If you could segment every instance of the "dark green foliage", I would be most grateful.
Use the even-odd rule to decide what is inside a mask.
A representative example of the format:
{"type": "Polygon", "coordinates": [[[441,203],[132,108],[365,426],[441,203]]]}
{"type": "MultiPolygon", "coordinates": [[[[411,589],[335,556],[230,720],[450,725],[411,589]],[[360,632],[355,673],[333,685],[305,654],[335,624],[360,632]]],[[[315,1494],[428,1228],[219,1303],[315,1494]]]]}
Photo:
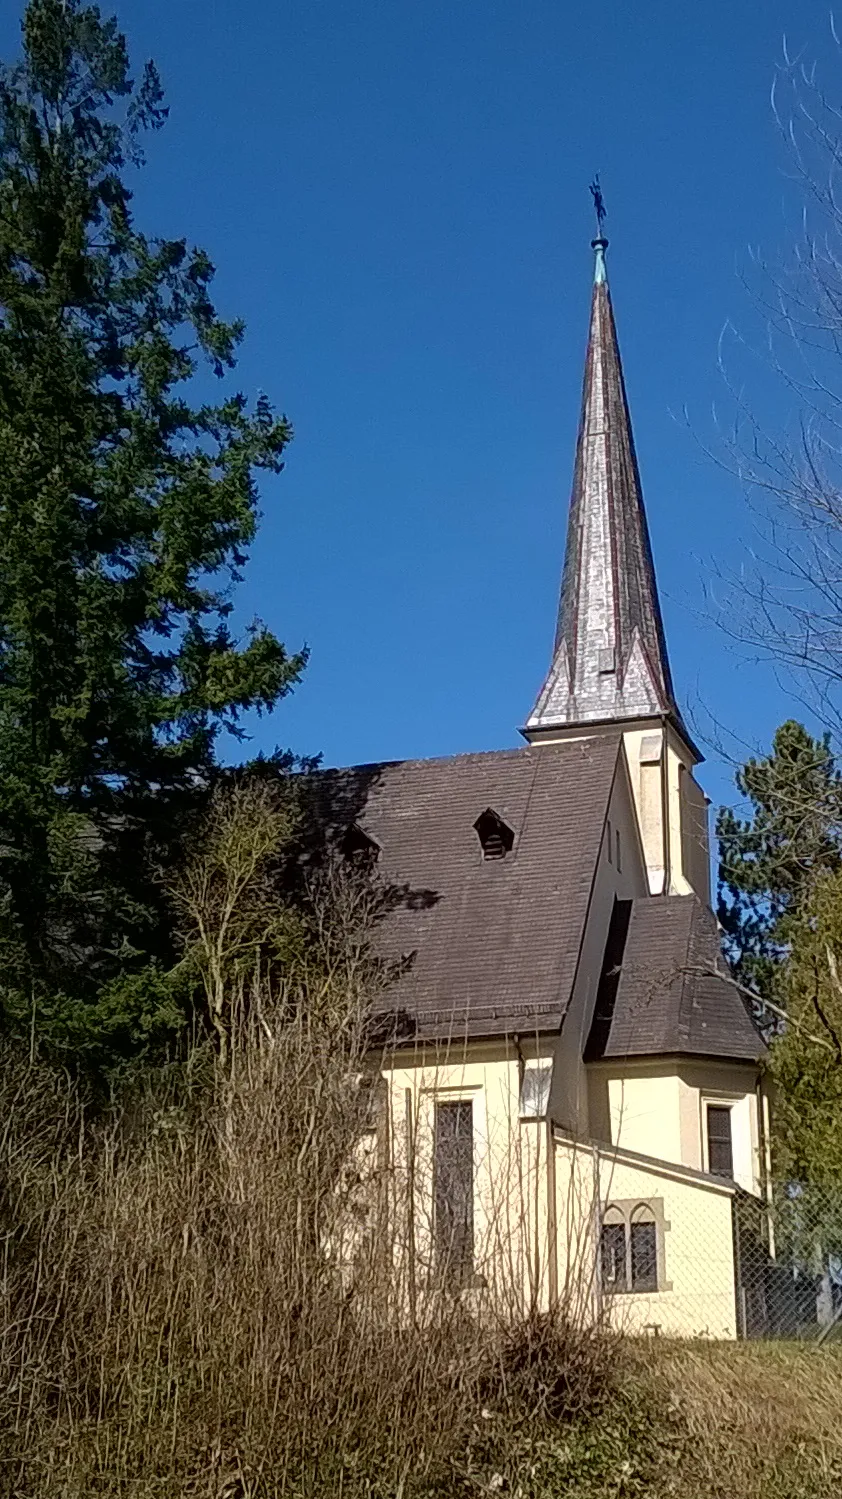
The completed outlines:
{"type": "Polygon", "coordinates": [[[777,1178],[785,1184],[781,1222],[804,1236],[812,1210],[811,1192],[818,1189],[822,1232],[839,1242],[842,1217],[831,1205],[842,1200],[842,998],[839,976],[842,959],[842,780],[827,738],[815,739],[798,723],[786,722],[775,733],[771,755],[761,760],[750,759],[736,778],[739,791],[752,803],[751,816],[741,821],[728,808],[720,811],[717,828],[721,848],[719,909],[726,936],[726,950],[739,980],[776,1009],[766,1011],[772,1036],[768,1067],[776,1086],[772,1145],[777,1178]],[[792,1198],[792,1182],[803,1184],[792,1198]]]}
{"type": "Polygon", "coordinates": [[[770,1070],[776,1085],[774,1148],[776,1170],[782,1181],[803,1183],[805,1190],[790,1200],[786,1218],[802,1235],[812,1228],[836,1249],[842,1244],[842,985],[842,871],[822,873],[811,891],[809,903],[790,923],[790,950],[775,990],[789,1018],[771,1047],[770,1070]]]}
{"type": "Polygon", "coordinates": [[[202,362],[220,376],[231,367],[243,327],[218,319],[209,294],[214,271],[207,256],[181,240],[151,240],[134,225],[125,172],[139,163],[138,136],[166,119],[158,77],[151,63],[135,85],[117,24],[76,0],[31,0],[23,20],[23,60],[0,73],[0,871],[0,953],[3,1012],[77,1054],[110,1038],[116,1054],[132,1054],[171,1029],[184,1004],[162,973],[171,960],[169,924],[154,872],[174,859],[185,817],[211,775],[219,730],[234,731],[245,709],[269,710],[297,679],[304,664],[257,622],[239,644],[230,628],[231,594],[257,527],[257,471],[278,471],[291,430],[262,397],[251,411],[242,395],[229,392],[218,405],[190,405],[189,382],[202,362]]]}
{"type": "Polygon", "coordinates": [[[790,941],[792,920],[808,897],[819,873],[838,870],[842,843],[842,781],[827,739],[815,739],[799,724],[789,720],[776,731],[770,756],[759,760],[751,757],[735,777],[739,793],[752,804],[750,815],[742,820],[729,808],[721,808],[715,825],[720,847],[719,884],[719,915],[725,935],[725,949],[738,979],[761,996],[771,997],[777,969],[790,941]]]}

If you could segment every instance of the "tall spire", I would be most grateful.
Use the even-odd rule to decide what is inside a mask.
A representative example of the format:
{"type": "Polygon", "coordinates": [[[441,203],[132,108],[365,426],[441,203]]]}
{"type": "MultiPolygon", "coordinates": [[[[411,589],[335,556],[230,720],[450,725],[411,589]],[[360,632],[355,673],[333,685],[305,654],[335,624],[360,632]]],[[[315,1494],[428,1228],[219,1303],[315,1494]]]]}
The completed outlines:
{"type": "Polygon", "coordinates": [[[574,477],[553,664],[525,729],[527,738],[541,737],[542,730],[668,715],[681,727],[671,679],[605,262],[607,242],[602,231],[602,197],[594,191],[598,231],[592,243],[595,259],[590,325],[574,477]]]}

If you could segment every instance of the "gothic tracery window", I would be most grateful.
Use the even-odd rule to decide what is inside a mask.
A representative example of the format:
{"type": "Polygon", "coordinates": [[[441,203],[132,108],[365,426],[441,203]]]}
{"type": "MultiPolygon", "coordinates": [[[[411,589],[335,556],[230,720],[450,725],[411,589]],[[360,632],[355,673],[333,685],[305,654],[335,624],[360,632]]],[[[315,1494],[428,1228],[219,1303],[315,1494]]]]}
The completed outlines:
{"type": "Polygon", "coordinates": [[[609,1204],[604,1211],[600,1233],[600,1276],[604,1293],[609,1294],[657,1292],[666,1288],[663,1279],[664,1231],[667,1226],[663,1221],[662,1204],[660,1200],[633,1203],[609,1204]]]}

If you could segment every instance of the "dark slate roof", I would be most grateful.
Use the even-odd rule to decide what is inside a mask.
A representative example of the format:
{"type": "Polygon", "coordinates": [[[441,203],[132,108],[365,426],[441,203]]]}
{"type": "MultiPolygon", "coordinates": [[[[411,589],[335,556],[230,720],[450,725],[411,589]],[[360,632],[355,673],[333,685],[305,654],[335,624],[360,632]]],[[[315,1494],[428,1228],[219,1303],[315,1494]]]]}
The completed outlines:
{"type": "Polygon", "coordinates": [[[338,839],[354,824],[380,846],[377,873],[390,889],[389,909],[377,932],[377,944],[384,957],[411,959],[387,996],[398,1037],[488,1036],[559,1028],[571,993],[620,745],[619,736],[443,759],[389,763],[322,772],[311,778],[329,832],[338,839]],[[515,832],[514,846],[506,858],[484,861],[474,823],[490,807],[515,832]]]}
{"type": "Polygon", "coordinates": [[[754,1061],[762,1055],[765,1047],[738,990],[727,981],[720,951],[716,920],[711,910],[694,896],[644,897],[633,902],[619,982],[613,987],[602,979],[593,1026],[585,1054],[587,1060],[670,1054],[684,1054],[754,1061]]]}
{"type": "Polygon", "coordinates": [[[581,410],[553,664],[526,728],[529,733],[560,725],[602,721],[624,721],[655,715],[669,715],[682,727],[672,684],[617,334],[604,260],[605,240],[594,241],[596,261],[581,410]]]}

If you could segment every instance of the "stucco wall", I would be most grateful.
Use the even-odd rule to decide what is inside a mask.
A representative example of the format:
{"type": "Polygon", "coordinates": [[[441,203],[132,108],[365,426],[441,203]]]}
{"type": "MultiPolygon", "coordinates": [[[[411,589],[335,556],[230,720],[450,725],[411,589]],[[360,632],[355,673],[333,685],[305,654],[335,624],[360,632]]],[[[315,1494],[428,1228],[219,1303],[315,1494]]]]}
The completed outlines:
{"type": "Polygon", "coordinates": [[[465,1293],[500,1310],[520,1314],[530,1306],[546,1307],[555,1297],[574,1315],[590,1321],[600,1316],[635,1333],[656,1330],[670,1336],[736,1337],[731,1186],[646,1157],[640,1147],[655,1142],[662,1156],[668,1119],[674,1143],[689,1126],[691,1098],[701,1096],[700,1081],[665,1072],[657,1079],[637,1077],[630,1092],[639,1109],[634,1117],[626,1107],[616,1118],[641,1153],[575,1140],[540,1118],[524,1119],[519,1112],[522,1069],[549,1062],[552,1047],[536,1041],[528,1048],[485,1042],[438,1054],[431,1048],[413,1055],[397,1054],[383,1071],[387,1098],[390,1174],[394,1189],[391,1222],[395,1253],[409,1275],[407,1230],[411,1221],[412,1262],[419,1298],[434,1287],[432,1163],[435,1101],[470,1097],[474,1116],[474,1225],[476,1285],[465,1293]],[[599,1251],[600,1228],[608,1204],[649,1204],[659,1220],[659,1290],[609,1293],[602,1284],[599,1251]]]}
{"type": "Polygon", "coordinates": [[[732,1225],[732,1189],[715,1181],[700,1181],[652,1163],[631,1160],[625,1153],[605,1151],[556,1137],[556,1209],[559,1226],[558,1281],[568,1299],[632,1333],[653,1332],[682,1337],[735,1338],[737,1331],[732,1225]],[[645,1293],[623,1292],[612,1294],[603,1286],[596,1247],[603,1212],[613,1203],[622,1203],[624,1213],[634,1205],[649,1205],[659,1220],[659,1290],[645,1293]]]}
{"type": "Polygon", "coordinates": [[[663,1245],[664,1288],[654,1293],[605,1296],[602,1303],[613,1324],[635,1332],[644,1330],[685,1337],[735,1338],[737,1330],[731,1192],[718,1186],[687,1181],[650,1168],[604,1158],[601,1163],[602,1202],[606,1205],[615,1200],[661,1203],[664,1222],[663,1245]]]}
{"type": "Polygon", "coordinates": [[[478,1043],[449,1053],[428,1048],[413,1055],[398,1053],[383,1073],[386,1082],[392,1169],[395,1188],[393,1223],[401,1253],[406,1256],[411,1215],[411,1242],[418,1284],[423,1288],[434,1280],[433,1165],[435,1102],[469,1098],[473,1106],[474,1142],[474,1259],[477,1283],[498,1304],[504,1301],[514,1309],[547,1304],[551,1227],[548,1217],[548,1125],[543,1118],[522,1119],[519,1112],[522,1067],[551,1062],[551,1048],[534,1041],[516,1047],[511,1043],[478,1043]]]}
{"type": "Polygon", "coordinates": [[[683,1158],[688,1165],[707,1171],[704,1109],[706,1102],[728,1105],[731,1109],[734,1179],[746,1190],[760,1195],[763,1189],[763,1176],[755,1069],[731,1064],[704,1061],[699,1063],[683,1062],[680,1069],[680,1099],[682,1128],[683,1158]]]}
{"type": "Polygon", "coordinates": [[[660,1075],[611,1077],[608,1082],[610,1114],[610,1142],[626,1149],[678,1163],[683,1161],[680,1128],[680,1087],[678,1077],[672,1072],[667,1071],[660,1075]]]}
{"type": "Polygon", "coordinates": [[[704,1107],[707,1101],[727,1104],[731,1109],[735,1181],[747,1190],[760,1195],[763,1181],[755,1070],[750,1067],[710,1060],[645,1059],[624,1063],[597,1063],[588,1065],[591,1133],[606,1143],[706,1172],[707,1168],[704,1107]]]}
{"type": "MultiPolygon", "coordinates": [[[[675,752],[671,750],[671,805],[678,818],[677,839],[671,833],[671,844],[680,851],[680,873],[688,891],[692,890],[706,903],[710,902],[710,862],[708,802],[704,792],[692,774],[675,752]]],[[[674,879],[674,889],[682,894],[676,875],[674,879]]]]}
{"type": "Polygon", "coordinates": [[[655,722],[628,730],[623,737],[641,840],[644,849],[649,892],[656,895],[663,893],[667,853],[664,835],[663,765],[664,739],[662,726],[655,722]]]}
{"type": "Polygon", "coordinates": [[[710,898],[710,878],[706,798],[692,774],[694,758],[672,726],[665,728],[656,721],[626,730],[624,738],[641,837],[645,851],[650,893],[662,894],[666,885],[668,894],[696,893],[707,903],[710,898]]]}

